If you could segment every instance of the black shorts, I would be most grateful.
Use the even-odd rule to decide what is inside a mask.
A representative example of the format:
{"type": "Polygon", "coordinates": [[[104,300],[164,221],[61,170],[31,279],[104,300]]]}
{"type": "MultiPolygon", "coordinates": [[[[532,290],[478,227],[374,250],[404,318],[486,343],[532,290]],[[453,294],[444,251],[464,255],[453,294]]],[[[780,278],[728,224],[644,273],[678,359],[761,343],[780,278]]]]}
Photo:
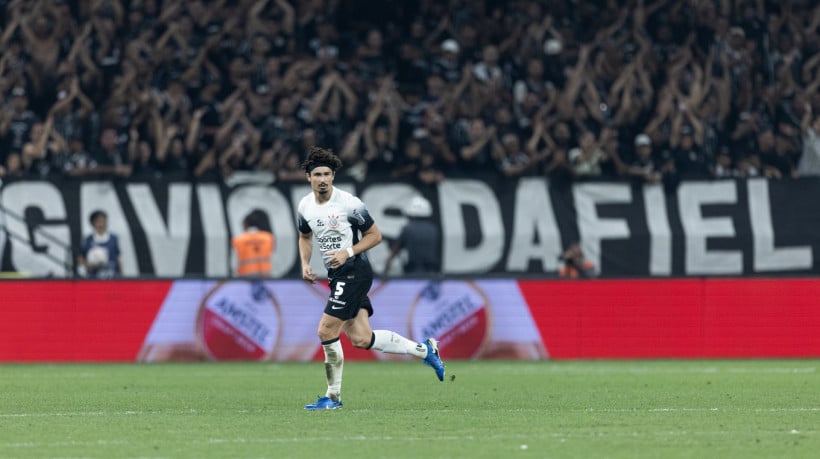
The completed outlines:
{"type": "Polygon", "coordinates": [[[342,320],[348,320],[356,317],[360,309],[364,309],[368,311],[369,316],[373,316],[373,308],[369,298],[368,293],[372,285],[373,279],[372,275],[351,273],[346,275],[336,276],[330,279],[329,285],[331,290],[329,299],[324,310],[326,314],[336,317],[342,320]]]}

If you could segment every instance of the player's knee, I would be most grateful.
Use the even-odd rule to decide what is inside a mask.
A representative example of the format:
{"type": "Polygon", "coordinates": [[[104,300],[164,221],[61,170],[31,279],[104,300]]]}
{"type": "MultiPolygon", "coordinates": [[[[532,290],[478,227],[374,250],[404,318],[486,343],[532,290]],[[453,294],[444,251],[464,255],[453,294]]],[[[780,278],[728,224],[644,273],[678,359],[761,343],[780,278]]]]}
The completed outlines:
{"type": "Polygon", "coordinates": [[[321,329],[320,329],[317,334],[318,337],[321,342],[324,342],[329,341],[337,337],[333,335],[333,334],[321,329]]]}
{"type": "Polygon", "coordinates": [[[348,336],[351,342],[354,347],[359,348],[365,349],[369,347],[371,343],[371,336],[348,336]]]}
{"type": "Polygon", "coordinates": [[[338,338],[338,332],[331,328],[320,325],[317,331],[317,335],[322,342],[328,341],[333,339],[338,338]]]}

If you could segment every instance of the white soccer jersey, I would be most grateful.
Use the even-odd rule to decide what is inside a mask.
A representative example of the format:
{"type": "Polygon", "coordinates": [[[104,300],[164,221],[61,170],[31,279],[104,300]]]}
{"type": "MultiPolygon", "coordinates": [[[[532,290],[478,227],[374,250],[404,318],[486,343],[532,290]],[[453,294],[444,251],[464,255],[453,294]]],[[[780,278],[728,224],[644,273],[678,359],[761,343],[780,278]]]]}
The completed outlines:
{"type": "Polygon", "coordinates": [[[300,200],[298,207],[298,228],[300,232],[305,233],[313,232],[314,238],[321,252],[326,268],[331,257],[328,252],[346,249],[359,241],[359,231],[363,232],[370,228],[374,222],[362,201],[358,197],[333,186],[330,199],[322,204],[318,204],[312,191],[300,200]]]}

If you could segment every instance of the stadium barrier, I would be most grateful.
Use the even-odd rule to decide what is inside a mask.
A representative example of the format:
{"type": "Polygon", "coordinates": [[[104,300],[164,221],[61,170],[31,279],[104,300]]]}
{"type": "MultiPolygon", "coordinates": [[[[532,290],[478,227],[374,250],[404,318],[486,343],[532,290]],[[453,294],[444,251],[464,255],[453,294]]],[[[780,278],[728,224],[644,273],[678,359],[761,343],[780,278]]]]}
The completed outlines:
{"type": "MultiPolygon", "coordinates": [[[[560,267],[558,256],[577,241],[601,278],[645,277],[818,275],[820,265],[820,200],[806,198],[820,195],[820,177],[791,180],[739,179],[681,182],[673,192],[660,186],[622,182],[579,182],[561,187],[540,176],[506,180],[480,175],[466,179],[447,179],[438,184],[420,188],[413,183],[372,179],[360,184],[339,179],[337,185],[362,197],[387,240],[397,238],[407,219],[401,208],[414,196],[422,193],[432,203],[432,220],[440,230],[441,271],[448,277],[555,277],[560,267]]],[[[236,184],[163,180],[148,181],[56,180],[5,180],[0,188],[0,226],[19,236],[7,238],[0,230],[0,271],[24,272],[34,277],[73,277],[70,261],[91,229],[88,217],[96,208],[107,211],[110,230],[119,236],[123,270],[125,277],[230,277],[230,237],[241,232],[243,218],[251,211],[263,211],[277,240],[273,266],[274,278],[300,278],[295,215],[298,201],[309,191],[308,183],[236,184]]],[[[368,252],[377,272],[384,268],[390,245],[383,243],[368,252]]],[[[319,257],[313,257],[313,272],[325,272],[319,257]]],[[[393,275],[400,275],[401,263],[394,263],[393,275]]]]}
{"type": "MultiPolygon", "coordinates": [[[[433,335],[441,341],[443,355],[449,359],[706,358],[820,357],[820,281],[813,279],[690,278],[686,279],[602,280],[575,281],[494,279],[466,280],[395,280],[376,282],[371,295],[377,313],[372,317],[372,327],[391,329],[417,340],[433,335]]],[[[329,292],[326,283],[309,284],[298,280],[184,280],[138,281],[6,280],[1,282],[3,319],[0,323],[0,362],[131,362],[233,360],[306,361],[322,359],[315,328],[329,292]]],[[[343,338],[347,360],[393,358],[387,355],[352,348],[343,338]]]]}

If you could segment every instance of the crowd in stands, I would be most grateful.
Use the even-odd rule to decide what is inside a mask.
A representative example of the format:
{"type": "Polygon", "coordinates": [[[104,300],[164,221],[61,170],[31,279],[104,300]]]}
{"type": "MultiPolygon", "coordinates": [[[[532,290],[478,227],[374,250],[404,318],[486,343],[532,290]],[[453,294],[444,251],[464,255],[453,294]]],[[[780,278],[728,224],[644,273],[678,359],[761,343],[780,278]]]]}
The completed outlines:
{"type": "Polygon", "coordinates": [[[489,172],[500,176],[547,175],[559,184],[589,177],[622,178],[673,184],[681,178],[766,176],[784,178],[820,173],[820,3],[809,0],[612,0],[599,2],[516,0],[0,0],[0,139],[0,177],[84,176],[225,178],[239,171],[267,171],[281,181],[305,180],[300,164],[307,147],[315,144],[332,148],[346,163],[341,175],[358,181],[376,175],[431,184],[446,178],[489,172]]]}

